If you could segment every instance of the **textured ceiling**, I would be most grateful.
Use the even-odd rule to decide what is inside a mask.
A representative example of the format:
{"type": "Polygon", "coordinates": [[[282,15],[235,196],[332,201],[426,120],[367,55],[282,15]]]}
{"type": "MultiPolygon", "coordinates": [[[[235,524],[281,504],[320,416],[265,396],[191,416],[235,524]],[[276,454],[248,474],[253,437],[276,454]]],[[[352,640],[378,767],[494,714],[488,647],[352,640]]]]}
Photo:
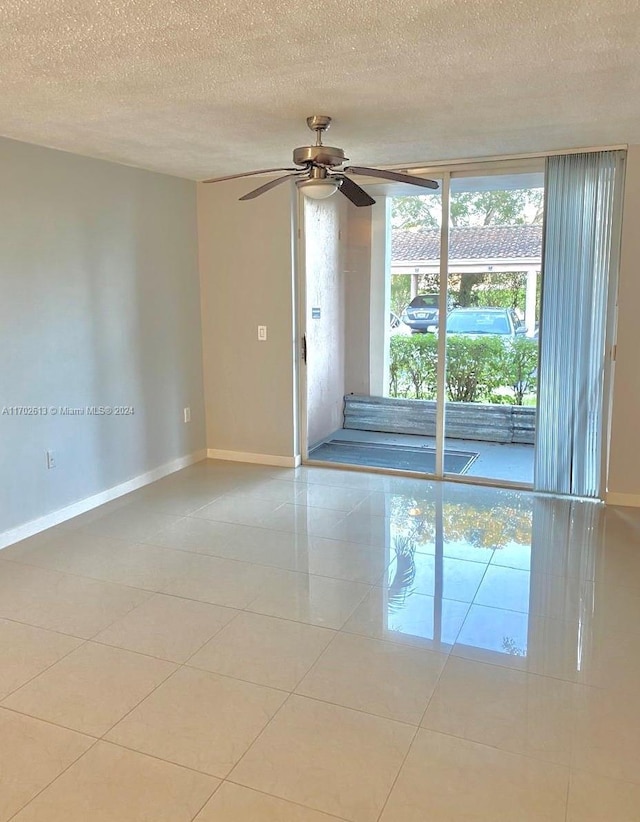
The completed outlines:
{"type": "Polygon", "coordinates": [[[319,3],[286,0],[4,0],[0,6],[0,133],[9,137],[196,179],[290,162],[292,147],[310,142],[304,118],[311,113],[330,113],[335,119],[330,142],[344,148],[351,160],[361,164],[423,163],[431,160],[640,141],[640,3],[636,0],[323,0],[319,3]]]}

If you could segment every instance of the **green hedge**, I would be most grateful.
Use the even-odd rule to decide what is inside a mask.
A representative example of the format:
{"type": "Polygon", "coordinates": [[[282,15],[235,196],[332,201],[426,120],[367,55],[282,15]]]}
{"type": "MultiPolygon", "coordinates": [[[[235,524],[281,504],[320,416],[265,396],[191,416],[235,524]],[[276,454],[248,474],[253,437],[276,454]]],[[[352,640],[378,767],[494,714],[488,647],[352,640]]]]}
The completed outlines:
{"type": "MultiPolygon", "coordinates": [[[[524,404],[528,397],[535,394],[537,386],[538,343],[526,337],[506,340],[495,336],[471,337],[452,335],[447,338],[447,361],[446,388],[448,401],[468,402],[524,404]]],[[[390,343],[390,393],[392,397],[435,400],[438,338],[433,334],[416,334],[411,336],[392,336],[390,343]]]]}

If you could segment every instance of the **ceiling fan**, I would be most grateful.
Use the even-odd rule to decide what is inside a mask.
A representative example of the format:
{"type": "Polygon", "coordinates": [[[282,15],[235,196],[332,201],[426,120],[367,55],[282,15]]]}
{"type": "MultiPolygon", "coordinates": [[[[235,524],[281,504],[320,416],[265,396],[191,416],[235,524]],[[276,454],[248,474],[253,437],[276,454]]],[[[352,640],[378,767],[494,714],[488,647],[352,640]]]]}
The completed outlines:
{"type": "Polygon", "coordinates": [[[294,167],[267,169],[253,171],[205,180],[203,182],[212,183],[262,174],[285,171],[290,173],[270,181],[239,198],[242,201],[253,199],[292,178],[296,179],[296,184],[305,196],[315,199],[324,199],[339,191],[349,199],[355,206],[362,207],[374,205],[375,201],[366,191],[353,181],[349,175],[361,175],[380,178],[431,189],[438,189],[438,182],[394,171],[357,166],[347,166],[340,168],[347,161],[343,149],[323,145],[323,134],[330,126],[332,118],[325,115],[315,115],[307,118],[307,127],[316,133],[315,145],[294,148],[293,157],[294,167]]]}

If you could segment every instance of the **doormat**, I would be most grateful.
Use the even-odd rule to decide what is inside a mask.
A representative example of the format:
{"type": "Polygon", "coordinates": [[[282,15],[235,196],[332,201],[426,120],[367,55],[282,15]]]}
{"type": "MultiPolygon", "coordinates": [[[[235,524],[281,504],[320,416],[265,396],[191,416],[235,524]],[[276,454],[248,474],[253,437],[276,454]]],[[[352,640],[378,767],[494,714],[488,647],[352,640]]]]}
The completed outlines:
{"type": "MultiPolygon", "coordinates": [[[[317,446],[309,452],[309,459],[347,464],[404,470],[431,474],[435,474],[435,449],[422,447],[342,440],[330,440],[317,446]]],[[[444,450],[444,473],[464,474],[480,455],[476,452],[444,450]]]]}

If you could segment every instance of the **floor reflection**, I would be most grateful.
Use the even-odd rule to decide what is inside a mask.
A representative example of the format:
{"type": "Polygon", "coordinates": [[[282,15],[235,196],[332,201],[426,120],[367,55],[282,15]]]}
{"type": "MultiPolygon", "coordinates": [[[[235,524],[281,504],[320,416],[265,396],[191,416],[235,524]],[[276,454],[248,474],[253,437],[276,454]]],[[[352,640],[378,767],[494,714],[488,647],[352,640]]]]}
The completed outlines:
{"type": "Polygon", "coordinates": [[[421,640],[431,647],[454,646],[456,655],[545,672],[553,665],[558,643],[562,643],[562,664],[578,672],[584,663],[594,604],[595,552],[601,536],[602,507],[597,504],[540,498],[517,492],[444,486],[426,501],[403,495],[389,495],[387,523],[389,560],[384,607],[386,630],[399,640],[421,640]],[[555,628],[554,640],[549,641],[550,632],[555,628]]]}

